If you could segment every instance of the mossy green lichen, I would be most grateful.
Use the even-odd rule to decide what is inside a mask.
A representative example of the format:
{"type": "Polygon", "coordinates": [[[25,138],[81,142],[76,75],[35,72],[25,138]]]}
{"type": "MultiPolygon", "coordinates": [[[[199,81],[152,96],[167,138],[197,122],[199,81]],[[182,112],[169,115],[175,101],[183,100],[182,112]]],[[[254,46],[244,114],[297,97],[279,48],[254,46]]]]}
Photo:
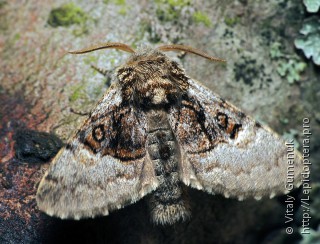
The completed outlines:
{"type": "Polygon", "coordinates": [[[60,7],[54,9],[50,11],[49,17],[47,22],[50,26],[54,27],[63,26],[69,26],[74,24],[78,24],[79,25],[83,24],[87,21],[88,17],[88,15],[79,7],[73,3],[69,3],[65,4],[60,7]]]}
{"type": "Polygon", "coordinates": [[[287,80],[289,84],[293,84],[295,81],[299,81],[300,79],[300,73],[304,71],[306,67],[306,63],[299,61],[295,59],[291,59],[286,61],[280,62],[276,70],[281,77],[285,77],[287,80]]]}
{"type": "Polygon", "coordinates": [[[319,12],[318,11],[320,7],[320,1],[318,0],[303,0],[303,2],[306,7],[308,12],[313,13],[319,12]]]}
{"type": "Polygon", "coordinates": [[[146,33],[148,34],[148,40],[152,43],[158,43],[161,41],[161,37],[155,32],[154,32],[151,24],[150,21],[144,19],[144,20],[141,21],[139,25],[139,29],[135,36],[135,38],[132,45],[135,49],[137,47],[136,43],[143,39],[146,33]]]}
{"type": "Polygon", "coordinates": [[[181,7],[186,6],[190,4],[190,0],[157,0],[154,2],[159,3],[168,4],[169,6],[174,7],[181,7]]]}
{"type": "Polygon", "coordinates": [[[14,36],[14,41],[18,41],[21,37],[20,33],[16,33],[14,36]]]}
{"type": "Polygon", "coordinates": [[[211,27],[212,25],[212,23],[210,19],[207,14],[204,13],[200,11],[197,11],[193,13],[192,18],[193,16],[193,21],[196,23],[202,23],[207,27],[211,27]]]}
{"type": "Polygon", "coordinates": [[[6,5],[7,3],[7,1],[1,0],[0,1],[0,9],[6,5]]]}
{"type": "Polygon", "coordinates": [[[128,11],[129,7],[130,6],[126,4],[126,0],[104,0],[102,1],[106,4],[114,4],[118,6],[122,6],[121,7],[118,11],[119,14],[122,15],[126,15],[128,11]]]}
{"type": "Polygon", "coordinates": [[[276,70],[278,74],[282,77],[286,78],[289,84],[293,84],[295,82],[300,80],[300,74],[305,70],[306,66],[307,66],[305,62],[299,60],[297,56],[285,54],[283,48],[282,44],[278,42],[274,42],[271,46],[269,52],[270,57],[275,61],[277,67],[276,70]]]}
{"type": "MultiPolygon", "coordinates": [[[[301,35],[295,39],[294,43],[297,48],[303,50],[304,54],[308,59],[312,58],[313,62],[318,65],[320,65],[320,19],[318,15],[313,15],[308,18],[303,22],[303,26],[300,32],[301,35]]],[[[303,0],[304,4],[306,7],[307,11],[311,13],[315,13],[319,11],[320,5],[320,0],[303,0]]]]}
{"type": "Polygon", "coordinates": [[[86,55],[84,58],[84,63],[88,65],[90,65],[94,63],[97,63],[98,59],[99,58],[95,55],[86,55]]]}
{"type": "Polygon", "coordinates": [[[161,7],[158,7],[156,10],[156,15],[159,20],[163,22],[168,22],[179,19],[180,13],[180,12],[173,8],[169,7],[165,8],[161,7]]]}
{"type": "MultiPolygon", "coordinates": [[[[0,31],[4,31],[8,29],[8,17],[7,19],[5,14],[0,14],[0,31]]],[[[6,4],[7,6],[7,1],[4,1],[0,0],[0,9],[4,8],[5,6],[6,4]]]]}
{"type": "Polygon", "coordinates": [[[107,4],[111,3],[117,5],[121,6],[126,5],[126,0],[103,0],[104,3],[107,4]]]}
{"type": "Polygon", "coordinates": [[[318,65],[320,65],[320,18],[316,16],[313,16],[305,21],[301,30],[299,31],[302,35],[295,39],[294,43],[297,48],[302,49],[304,53],[307,58],[311,58],[312,57],[313,62],[318,65]]]}
{"type": "Polygon", "coordinates": [[[234,27],[239,21],[239,18],[237,18],[225,17],[224,20],[225,24],[230,27],[234,27]]]}
{"type": "Polygon", "coordinates": [[[126,5],[126,0],[113,0],[113,2],[117,5],[126,5]]]}
{"type": "Polygon", "coordinates": [[[100,82],[94,84],[87,81],[96,73],[98,72],[94,67],[90,68],[90,69],[92,73],[91,77],[84,77],[82,82],[79,84],[74,85],[70,88],[70,92],[69,100],[73,107],[77,107],[80,108],[85,107],[90,104],[95,103],[97,97],[101,97],[105,91],[107,87],[110,87],[111,77],[109,74],[111,74],[111,71],[110,71],[106,77],[106,81],[104,82],[100,82]]]}
{"type": "Polygon", "coordinates": [[[77,85],[72,88],[72,92],[69,98],[70,103],[71,102],[74,102],[79,99],[81,98],[85,98],[86,100],[86,90],[85,92],[86,85],[82,84],[78,84],[80,85],[77,85]]]}
{"type": "Polygon", "coordinates": [[[181,14],[181,12],[182,8],[189,5],[191,1],[187,0],[156,0],[157,7],[156,10],[156,15],[160,21],[164,22],[178,20],[181,14]]]}
{"type": "Polygon", "coordinates": [[[124,6],[120,8],[118,12],[120,15],[126,15],[128,10],[129,9],[125,6],[124,6]]]}
{"type": "Polygon", "coordinates": [[[277,59],[283,57],[284,55],[281,49],[282,46],[281,43],[277,42],[275,42],[271,44],[269,52],[271,58],[273,59],[277,59]]]}

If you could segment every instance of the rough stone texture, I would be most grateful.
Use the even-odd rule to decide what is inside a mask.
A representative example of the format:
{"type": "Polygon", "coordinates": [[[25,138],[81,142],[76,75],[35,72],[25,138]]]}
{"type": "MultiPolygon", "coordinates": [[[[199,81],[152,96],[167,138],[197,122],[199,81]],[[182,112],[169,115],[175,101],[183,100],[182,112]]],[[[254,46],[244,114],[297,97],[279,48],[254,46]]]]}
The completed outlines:
{"type": "MultiPolygon", "coordinates": [[[[71,107],[75,111],[88,112],[107,89],[107,79],[91,68],[90,64],[107,69],[112,69],[125,60],[126,53],[111,50],[96,52],[80,56],[65,55],[67,50],[78,49],[100,42],[118,41],[137,46],[172,42],[189,45],[228,60],[226,65],[215,63],[190,55],[169,54],[181,62],[190,76],[198,80],[257,119],[267,124],[281,135],[293,129],[297,130],[297,141],[301,138],[302,117],[310,117],[312,132],[311,157],[314,173],[312,179],[319,182],[320,114],[319,108],[320,96],[320,82],[319,67],[312,66],[311,62],[295,84],[291,85],[277,73],[277,67],[290,59],[301,60],[303,56],[297,56],[292,40],[299,31],[304,16],[302,3],[287,1],[242,1],[227,0],[198,1],[195,5],[183,0],[152,4],[147,1],[130,1],[130,5],[117,0],[101,1],[74,1],[75,5],[81,8],[85,15],[85,20],[74,25],[53,27],[47,23],[51,10],[63,6],[67,1],[10,0],[0,2],[0,149],[0,243],[56,243],[60,242],[77,243],[271,243],[275,240],[292,241],[300,238],[298,234],[289,236],[284,233],[285,210],[284,197],[256,202],[252,200],[241,202],[190,190],[193,217],[190,222],[171,227],[162,227],[150,225],[148,212],[143,201],[110,214],[110,216],[92,220],[66,221],[48,217],[38,211],[35,200],[37,185],[48,164],[43,165],[33,162],[21,162],[14,157],[14,135],[17,130],[26,129],[55,133],[64,141],[69,138],[84,118],[70,111],[71,107]],[[279,42],[286,57],[275,59],[269,55],[274,42],[279,42]],[[195,12],[202,14],[203,20],[193,17],[195,12]]],[[[296,216],[294,226],[301,226],[300,218],[296,216]]],[[[320,221],[316,219],[312,227],[316,228],[320,221]]]]}

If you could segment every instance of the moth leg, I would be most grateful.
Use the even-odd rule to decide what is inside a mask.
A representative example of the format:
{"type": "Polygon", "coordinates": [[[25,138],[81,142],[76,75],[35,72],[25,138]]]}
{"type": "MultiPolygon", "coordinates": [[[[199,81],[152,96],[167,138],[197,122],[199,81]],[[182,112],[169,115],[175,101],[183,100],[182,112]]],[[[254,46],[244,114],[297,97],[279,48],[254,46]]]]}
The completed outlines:
{"type": "Polygon", "coordinates": [[[81,116],[86,116],[90,115],[90,112],[85,112],[77,111],[72,108],[70,108],[70,112],[81,116]]]}
{"type": "Polygon", "coordinates": [[[91,64],[91,68],[92,68],[102,75],[107,78],[106,85],[109,86],[110,86],[112,78],[111,80],[111,78],[112,72],[114,71],[105,69],[95,66],[97,65],[91,64]]]}

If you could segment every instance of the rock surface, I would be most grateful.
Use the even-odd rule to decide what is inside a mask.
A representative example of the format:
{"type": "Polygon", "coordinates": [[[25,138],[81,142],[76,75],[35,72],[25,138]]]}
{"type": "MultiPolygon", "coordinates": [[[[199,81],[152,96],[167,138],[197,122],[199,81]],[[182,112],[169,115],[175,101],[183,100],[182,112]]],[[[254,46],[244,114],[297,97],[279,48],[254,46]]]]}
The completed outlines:
{"type": "MultiPolygon", "coordinates": [[[[301,26],[303,18],[303,6],[286,1],[218,1],[203,1],[192,4],[188,0],[162,1],[127,1],[123,0],[85,1],[76,0],[72,5],[63,0],[25,1],[12,0],[0,2],[0,155],[0,243],[205,243],[271,243],[275,240],[292,242],[301,238],[298,233],[290,236],[284,233],[285,210],[284,197],[259,201],[249,200],[242,202],[189,189],[193,216],[190,222],[170,227],[152,226],[143,200],[133,205],[112,213],[108,216],[91,220],[65,221],[49,217],[39,212],[35,200],[37,185],[49,163],[41,164],[37,160],[25,162],[15,157],[14,140],[17,131],[30,130],[52,133],[66,141],[82,123],[84,117],[70,111],[88,112],[108,88],[108,79],[90,67],[91,64],[104,69],[112,70],[126,60],[127,53],[111,50],[96,52],[80,56],[67,55],[66,51],[85,47],[101,42],[119,41],[135,47],[143,45],[155,46],[162,43],[176,43],[190,45],[227,60],[227,64],[212,63],[192,55],[168,54],[183,64],[188,75],[196,79],[263,123],[267,124],[277,132],[299,140],[302,136],[302,121],[304,117],[310,118],[313,137],[311,152],[314,172],[311,176],[314,181],[319,181],[320,119],[319,115],[320,89],[319,67],[313,67],[310,61],[302,72],[293,66],[285,66],[286,63],[305,62],[294,50],[293,39],[301,26]],[[288,84],[291,76],[299,78],[292,84],[288,84]]],[[[294,227],[300,226],[299,217],[295,217],[294,227]]],[[[313,228],[320,223],[316,219],[313,228]]]]}

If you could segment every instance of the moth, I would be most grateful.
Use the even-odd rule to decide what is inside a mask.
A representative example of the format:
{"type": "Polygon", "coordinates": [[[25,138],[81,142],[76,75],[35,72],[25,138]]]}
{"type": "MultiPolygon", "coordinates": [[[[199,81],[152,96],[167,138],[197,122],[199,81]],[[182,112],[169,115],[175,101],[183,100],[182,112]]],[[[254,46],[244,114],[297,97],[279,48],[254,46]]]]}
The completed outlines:
{"type": "MultiPolygon", "coordinates": [[[[76,54],[85,53],[101,49],[114,48],[132,53],[125,63],[116,69],[112,84],[104,96],[98,103],[84,123],[54,159],[39,185],[36,198],[40,210],[52,216],[71,219],[77,219],[108,215],[109,212],[133,203],[146,196],[150,209],[152,221],[157,224],[171,224],[189,219],[191,214],[186,192],[188,186],[214,194],[222,194],[226,197],[242,199],[253,197],[257,199],[274,196],[286,192],[285,187],[288,167],[287,158],[287,148],[284,141],[268,128],[261,125],[232,105],[187,75],[181,66],[163,53],[167,51],[183,51],[199,55],[212,61],[222,61],[193,48],[181,45],[165,45],[154,49],[146,48],[136,51],[123,43],[107,43],[72,52],[76,54]]],[[[302,161],[299,153],[294,150],[294,181],[297,186],[301,184],[302,161]]]]}

